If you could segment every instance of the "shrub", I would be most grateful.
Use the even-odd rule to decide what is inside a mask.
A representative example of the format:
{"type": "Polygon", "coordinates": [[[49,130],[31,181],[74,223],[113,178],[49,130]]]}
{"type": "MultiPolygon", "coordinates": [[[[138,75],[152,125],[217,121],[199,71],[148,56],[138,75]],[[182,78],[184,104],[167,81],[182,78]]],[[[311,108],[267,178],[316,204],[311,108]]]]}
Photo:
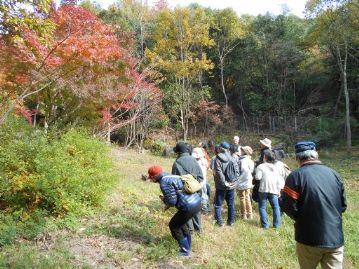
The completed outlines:
{"type": "Polygon", "coordinates": [[[319,123],[314,131],[314,135],[310,138],[315,142],[317,143],[319,147],[324,146],[332,146],[338,142],[338,138],[340,138],[339,140],[342,140],[342,137],[343,123],[334,118],[322,117],[319,118],[319,123]]]}
{"type": "Polygon", "coordinates": [[[144,147],[145,149],[149,149],[153,154],[158,155],[162,155],[166,147],[166,143],[163,141],[159,139],[146,139],[144,142],[144,147]]]}
{"type": "Polygon", "coordinates": [[[1,214],[0,217],[0,246],[11,244],[15,240],[17,232],[16,230],[15,223],[12,217],[8,215],[5,215],[1,214]]]}
{"type": "Polygon", "coordinates": [[[99,141],[89,138],[85,131],[70,130],[59,138],[47,134],[42,131],[33,129],[20,119],[12,118],[0,130],[0,138],[2,142],[0,146],[0,208],[9,213],[21,212],[19,219],[23,219],[39,210],[55,216],[62,216],[68,213],[78,214],[83,212],[89,207],[99,205],[107,192],[114,182],[115,178],[112,169],[112,162],[108,154],[109,147],[99,141]]]}

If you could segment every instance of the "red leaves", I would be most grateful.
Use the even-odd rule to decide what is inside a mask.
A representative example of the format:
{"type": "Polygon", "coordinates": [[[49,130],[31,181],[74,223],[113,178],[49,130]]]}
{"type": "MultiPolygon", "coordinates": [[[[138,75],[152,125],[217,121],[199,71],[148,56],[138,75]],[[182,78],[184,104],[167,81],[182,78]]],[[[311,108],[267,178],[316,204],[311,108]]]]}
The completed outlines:
{"type": "Polygon", "coordinates": [[[33,113],[27,108],[23,106],[18,106],[16,110],[17,114],[22,115],[28,122],[30,125],[32,122],[32,117],[33,113]]]}
{"type": "MultiPolygon", "coordinates": [[[[125,111],[136,111],[135,116],[144,98],[149,102],[158,102],[160,97],[159,91],[154,84],[148,81],[149,72],[139,73],[135,68],[138,60],[132,56],[132,52],[126,44],[128,40],[119,40],[111,27],[106,25],[88,10],[75,6],[62,6],[57,10],[53,9],[49,15],[55,26],[52,37],[47,40],[42,40],[35,32],[28,29],[22,29],[21,39],[18,39],[11,43],[0,39],[0,57],[7,67],[1,68],[0,83],[9,86],[7,90],[16,93],[17,99],[22,103],[23,99],[29,96],[36,96],[36,102],[42,102],[47,107],[67,107],[74,106],[62,102],[72,102],[73,98],[64,99],[63,96],[75,96],[81,109],[99,111],[103,122],[118,125],[120,121],[128,122],[128,115],[125,111]],[[43,90],[47,90],[51,97],[41,94],[43,90]]],[[[24,111],[20,113],[28,118],[29,114],[24,111]]]]}

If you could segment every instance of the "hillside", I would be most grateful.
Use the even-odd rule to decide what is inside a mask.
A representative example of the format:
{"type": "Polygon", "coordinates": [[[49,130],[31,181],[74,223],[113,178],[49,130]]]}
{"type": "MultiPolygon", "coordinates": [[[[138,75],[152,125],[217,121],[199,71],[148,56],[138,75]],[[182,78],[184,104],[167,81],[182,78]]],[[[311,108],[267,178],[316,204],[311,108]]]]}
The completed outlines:
{"type": "MultiPolygon", "coordinates": [[[[164,212],[162,203],[158,198],[160,191],[158,185],[140,180],[142,175],[150,165],[161,164],[168,172],[174,159],[153,156],[146,153],[140,155],[132,151],[113,149],[112,154],[116,161],[116,170],[118,174],[118,184],[109,196],[106,204],[98,211],[90,212],[83,219],[68,218],[62,221],[66,229],[61,229],[61,222],[55,226],[49,224],[46,230],[33,241],[21,240],[10,246],[4,247],[0,255],[0,268],[298,268],[295,253],[295,242],[293,238],[293,222],[284,215],[282,227],[277,231],[273,229],[264,230],[259,227],[258,215],[253,221],[237,220],[233,227],[217,227],[213,225],[213,215],[203,216],[204,232],[194,236],[193,253],[189,258],[176,257],[177,245],[171,237],[167,225],[174,209],[164,212]]],[[[346,241],[345,252],[345,268],[358,268],[359,262],[357,247],[359,243],[359,233],[357,229],[357,222],[359,218],[359,157],[349,158],[338,153],[335,161],[323,158],[324,162],[337,169],[344,178],[347,190],[349,209],[344,215],[345,237],[346,241]]],[[[295,167],[295,160],[287,160],[291,167],[295,167]]],[[[213,187],[213,179],[209,180],[213,187]]]]}

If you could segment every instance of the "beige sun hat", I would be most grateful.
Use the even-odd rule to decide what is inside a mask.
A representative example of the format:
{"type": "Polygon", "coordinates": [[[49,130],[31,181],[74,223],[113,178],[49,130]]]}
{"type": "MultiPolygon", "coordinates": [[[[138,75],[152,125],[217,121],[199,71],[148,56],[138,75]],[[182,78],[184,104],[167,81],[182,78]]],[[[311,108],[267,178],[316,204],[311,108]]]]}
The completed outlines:
{"type": "Polygon", "coordinates": [[[252,155],[253,153],[253,151],[251,147],[249,146],[245,146],[241,147],[241,149],[245,154],[246,155],[252,155]]]}
{"type": "Polygon", "coordinates": [[[270,139],[266,138],[262,139],[264,140],[260,140],[260,143],[266,147],[270,149],[271,147],[271,143],[272,143],[270,139]]]}

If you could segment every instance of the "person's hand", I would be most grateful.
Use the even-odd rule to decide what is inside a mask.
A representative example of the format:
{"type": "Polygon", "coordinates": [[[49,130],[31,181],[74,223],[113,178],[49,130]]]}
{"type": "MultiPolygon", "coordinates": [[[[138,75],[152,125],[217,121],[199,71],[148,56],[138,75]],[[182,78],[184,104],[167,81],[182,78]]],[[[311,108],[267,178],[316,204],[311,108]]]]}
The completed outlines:
{"type": "Polygon", "coordinates": [[[225,182],[225,186],[231,189],[235,188],[236,187],[236,183],[234,182],[230,183],[232,182],[225,182]]]}

